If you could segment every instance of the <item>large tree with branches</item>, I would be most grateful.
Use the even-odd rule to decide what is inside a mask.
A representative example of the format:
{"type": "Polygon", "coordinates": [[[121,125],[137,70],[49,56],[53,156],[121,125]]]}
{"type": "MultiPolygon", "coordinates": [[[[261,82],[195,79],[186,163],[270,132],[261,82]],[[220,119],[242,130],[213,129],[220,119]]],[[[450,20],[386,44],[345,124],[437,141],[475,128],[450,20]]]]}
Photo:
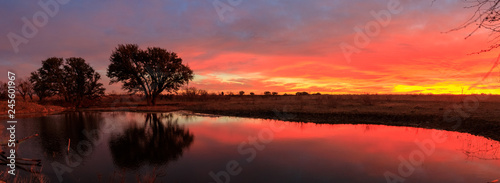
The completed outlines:
{"type": "Polygon", "coordinates": [[[57,95],[64,98],[66,102],[79,106],[86,101],[92,101],[99,98],[103,95],[105,90],[100,82],[100,74],[95,71],[83,58],[78,58],[74,57],[66,59],[65,65],[63,58],[52,57],[42,61],[42,67],[36,71],[31,73],[30,81],[33,85],[33,89],[41,101],[45,98],[57,95]]]}
{"type": "Polygon", "coordinates": [[[30,82],[33,83],[33,89],[36,94],[39,98],[40,101],[42,101],[46,98],[62,93],[65,93],[63,82],[63,71],[61,67],[63,65],[64,59],[62,58],[52,57],[42,61],[42,67],[36,71],[32,72],[30,78],[30,82]]]}
{"type": "Polygon", "coordinates": [[[101,76],[82,58],[76,57],[66,58],[66,63],[63,67],[64,75],[64,85],[66,92],[66,98],[71,102],[77,106],[79,106],[84,102],[92,101],[98,99],[104,95],[105,90],[102,83],[99,82],[101,76]]]}
{"type": "Polygon", "coordinates": [[[127,44],[125,45],[119,45],[113,52],[110,58],[111,64],[108,66],[107,75],[111,80],[111,84],[119,82],[123,83],[122,88],[131,93],[142,92],[146,97],[148,105],[155,105],[157,97],[164,91],[171,92],[177,92],[181,86],[193,79],[193,71],[186,65],[182,64],[182,59],[178,57],[176,53],[167,51],[164,49],[157,47],[150,47],[145,50],[140,50],[137,44],[127,44]]]}
{"type": "MultiPolygon", "coordinates": [[[[464,2],[469,4],[464,8],[470,9],[470,8],[474,9],[473,15],[463,24],[451,30],[451,31],[455,31],[460,30],[471,27],[474,29],[466,36],[466,39],[472,36],[479,30],[483,29],[490,30],[491,34],[494,38],[494,43],[487,48],[477,51],[476,53],[488,52],[492,50],[500,47],[499,38],[500,40],[500,0],[464,0],[464,2]]],[[[487,78],[500,63],[500,54],[496,61],[491,68],[487,73],[482,79],[482,80],[469,87],[472,88],[476,86],[481,82],[487,79],[487,78]]]]}
{"type": "MultiPolygon", "coordinates": [[[[473,8],[474,12],[472,16],[463,24],[452,30],[453,31],[464,29],[470,27],[474,28],[472,32],[465,37],[467,38],[475,34],[478,30],[483,29],[490,30],[493,37],[494,35],[494,39],[499,39],[500,37],[500,21],[500,0],[465,0],[465,4],[466,3],[470,4],[464,8],[468,9],[473,8]]],[[[500,47],[500,43],[495,43],[488,48],[480,51],[481,52],[486,52],[496,48],[500,47]]]]}

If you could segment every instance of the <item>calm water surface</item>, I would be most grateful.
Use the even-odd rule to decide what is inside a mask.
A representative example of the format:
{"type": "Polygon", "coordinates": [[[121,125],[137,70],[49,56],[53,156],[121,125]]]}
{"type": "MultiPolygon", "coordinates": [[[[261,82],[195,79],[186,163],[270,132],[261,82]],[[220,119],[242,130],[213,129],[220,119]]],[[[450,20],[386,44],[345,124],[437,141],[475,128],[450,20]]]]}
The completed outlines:
{"type": "MultiPolygon", "coordinates": [[[[229,178],[230,182],[386,182],[387,176],[408,182],[486,182],[500,178],[500,143],[480,137],[461,133],[406,127],[395,127],[375,125],[335,125],[287,122],[256,119],[194,115],[183,112],[151,114],[144,113],[120,112],[87,113],[71,113],[19,120],[16,134],[21,137],[37,134],[41,135],[20,144],[18,157],[42,159],[42,175],[52,182],[115,182],[119,181],[134,182],[155,179],[159,182],[214,182],[218,179],[224,182],[229,178]],[[427,142],[423,150],[415,141],[427,142]],[[441,137],[438,132],[445,136],[446,140],[432,137],[441,137]]],[[[18,170],[23,178],[30,175],[24,171],[18,170]]]]}

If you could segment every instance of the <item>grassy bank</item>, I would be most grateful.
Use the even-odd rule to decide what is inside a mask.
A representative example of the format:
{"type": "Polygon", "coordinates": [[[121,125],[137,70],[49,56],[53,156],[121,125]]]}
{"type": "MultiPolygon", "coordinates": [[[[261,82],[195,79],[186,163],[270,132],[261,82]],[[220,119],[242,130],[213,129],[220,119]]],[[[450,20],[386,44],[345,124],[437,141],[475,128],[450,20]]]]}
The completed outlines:
{"type": "MultiPolygon", "coordinates": [[[[17,100],[14,107],[15,111],[15,118],[24,118],[35,117],[53,114],[62,112],[67,110],[69,108],[55,105],[41,105],[34,102],[18,101],[17,100]]],[[[10,119],[8,110],[11,110],[8,106],[8,102],[6,101],[0,101],[0,119],[4,120],[5,119],[10,119]]]]}
{"type": "Polygon", "coordinates": [[[184,109],[196,112],[232,116],[264,118],[269,119],[281,119],[285,117],[287,121],[339,124],[380,124],[396,126],[407,126],[438,129],[463,132],[486,137],[500,141],[500,96],[471,96],[449,95],[350,95],[328,96],[313,96],[257,96],[229,97],[223,100],[212,102],[208,101],[184,106],[184,109]],[[461,120],[460,124],[455,120],[447,120],[447,118],[461,120]],[[480,98],[477,103],[472,101],[475,98],[480,98]]]}

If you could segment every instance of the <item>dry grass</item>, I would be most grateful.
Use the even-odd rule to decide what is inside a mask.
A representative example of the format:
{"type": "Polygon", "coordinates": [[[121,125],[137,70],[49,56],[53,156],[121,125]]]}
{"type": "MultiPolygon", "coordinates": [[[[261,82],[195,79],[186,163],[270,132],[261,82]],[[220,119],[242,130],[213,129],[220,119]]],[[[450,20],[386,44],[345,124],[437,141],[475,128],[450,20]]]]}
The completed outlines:
{"type": "MultiPolygon", "coordinates": [[[[16,104],[14,108],[15,110],[16,118],[20,118],[31,117],[40,116],[57,113],[65,111],[68,108],[59,106],[51,105],[41,105],[33,102],[17,101],[16,100],[16,104]]],[[[8,106],[8,102],[6,101],[0,101],[0,119],[8,119],[8,110],[10,109],[8,106]]]]}
{"type": "MultiPolygon", "coordinates": [[[[282,110],[285,108],[290,112],[316,113],[361,112],[377,113],[404,114],[442,115],[444,110],[455,104],[460,103],[464,100],[465,96],[449,95],[324,95],[316,96],[310,95],[308,96],[232,96],[226,96],[213,100],[193,102],[180,102],[176,100],[171,100],[170,104],[177,104],[181,107],[186,109],[201,110],[230,110],[253,111],[271,111],[275,109],[282,110]]],[[[472,113],[473,116],[486,119],[496,118],[500,120],[500,113],[494,113],[497,109],[496,105],[500,104],[500,96],[491,96],[485,101],[481,102],[479,108],[472,113]],[[488,114],[487,117],[484,113],[488,114]]],[[[169,104],[168,101],[161,101],[164,105],[169,104]]]]}

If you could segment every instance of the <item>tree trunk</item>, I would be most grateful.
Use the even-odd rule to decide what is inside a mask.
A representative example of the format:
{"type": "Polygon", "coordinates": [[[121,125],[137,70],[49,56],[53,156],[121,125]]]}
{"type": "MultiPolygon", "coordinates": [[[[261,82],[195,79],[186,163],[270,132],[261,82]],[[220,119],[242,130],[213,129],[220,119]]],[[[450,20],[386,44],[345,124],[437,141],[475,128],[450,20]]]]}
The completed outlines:
{"type": "Polygon", "coordinates": [[[82,98],[81,97],[77,97],[76,100],[76,108],[82,107],[81,106],[82,98]]]}
{"type": "Polygon", "coordinates": [[[158,95],[154,95],[154,93],[152,97],[151,96],[152,99],[151,100],[152,106],[155,106],[156,104],[156,100],[158,95]]]}
{"type": "Polygon", "coordinates": [[[150,95],[149,94],[145,94],[146,96],[147,105],[150,106],[152,105],[152,99],[150,95]]]}

